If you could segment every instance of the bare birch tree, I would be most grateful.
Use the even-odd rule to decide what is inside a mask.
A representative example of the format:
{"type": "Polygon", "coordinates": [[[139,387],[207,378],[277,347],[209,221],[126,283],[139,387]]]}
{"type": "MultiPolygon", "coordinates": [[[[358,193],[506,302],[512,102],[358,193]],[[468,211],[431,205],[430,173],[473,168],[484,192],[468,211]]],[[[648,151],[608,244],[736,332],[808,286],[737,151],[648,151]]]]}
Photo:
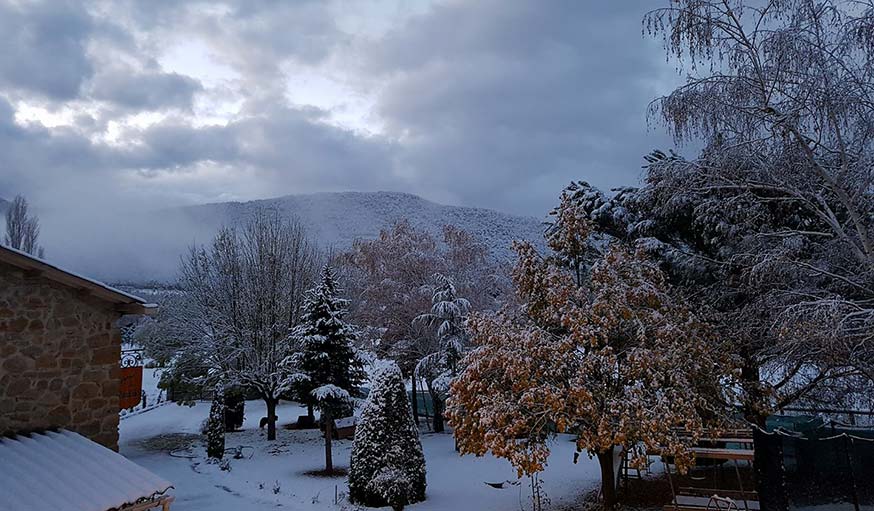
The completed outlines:
{"type": "Polygon", "coordinates": [[[44,258],[44,248],[38,244],[40,226],[38,218],[28,213],[29,205],[26,199],[21,195],[17,195],[12,202],[5,214],[6,233],[4,239],[4,243],[9,246],[40,258],[44,258]]]}
{"type": "Polygon", "coordinates": [[[703,139],[707,146],[694,162],[658,153],[651,159],[647,177],[648,199],[664,217],[682,218],[699,232],[672,247],[674,258],[697,254],[684,264],[715,268],[725,277],[721,305],[743,358],[747,417],[760,423],[770,410],[813,398],[817,390],[860,375],[870,375],[870,356],[874,339],[874,188],[874,1],[845,2],[802,0],[679,0],[649,13],[643,24],[653,34],[662,35],[666,50],[690,73],[686,84],[651,105],[651,118],[664,123],[678,140],[703,139]]]}

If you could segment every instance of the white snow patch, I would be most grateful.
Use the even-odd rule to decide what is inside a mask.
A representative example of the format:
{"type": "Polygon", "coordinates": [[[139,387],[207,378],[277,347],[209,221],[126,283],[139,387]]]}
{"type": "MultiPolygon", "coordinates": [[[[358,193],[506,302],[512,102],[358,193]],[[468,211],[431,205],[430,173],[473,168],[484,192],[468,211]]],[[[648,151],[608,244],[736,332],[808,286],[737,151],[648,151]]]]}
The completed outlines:
{"type": "MultiPolygon", "coordinates": [[[[226,434],[226,443],[229,449],[246,445],[242,459],[230,459],[230,472],[221,471],[218,465],[207,464],[204,443],[196,443],[190,451],[175,451],[172,457],[169,449],[149,448],[145,440],[180,433],[196,433],[209,411],[209,403],[202,402],[191,408],[169,405],[123,421],[120,428],[120,450],[124,455],[175,483],[173,511],[238,511],[242,509],[266,509],[279,506],[300,511],[357,509],[346,500],[348,484],[346,477],[322,478],[306,476],[304,472],[324,469],[324,442],[318,430],[287,430],[281,425],[294,423],[299,415],[306,415],[306,408],[293,403],[284,402],[276,409],[279,420],[276,441],[266,441],[266,431],[258,427],[258,420],[266,414],[265,404],[259,401],[246,401],[246,421],[241,431],[226,434]],[[335,489],[339,503],[334,504],[335,489]]],[[[519,508],[520,500],[529,509],[530,482],[526,479],[517,479],[515,471],[507,461],[488,455],[483,457],[461,456],[455,451],[453,435],[421,433],[427,469],[427,500],[406,508],[412,511],[425,511],[475,509],[479,511],[502,511],[519,508]],[[519,482],[496,490],[484,483],[519,482]]],[[[597,485],[600,477],[597,461],[581,456],[577,464],[573,463],[574,444],[570,436],[562,435],[553,444],[547,468],[541,475],[543,486],[555,508],[574,506],[582,494],[597,485]]],[[[338,440],[332,444],[335,467],[348,467],[352,441],[338,440]]]]}

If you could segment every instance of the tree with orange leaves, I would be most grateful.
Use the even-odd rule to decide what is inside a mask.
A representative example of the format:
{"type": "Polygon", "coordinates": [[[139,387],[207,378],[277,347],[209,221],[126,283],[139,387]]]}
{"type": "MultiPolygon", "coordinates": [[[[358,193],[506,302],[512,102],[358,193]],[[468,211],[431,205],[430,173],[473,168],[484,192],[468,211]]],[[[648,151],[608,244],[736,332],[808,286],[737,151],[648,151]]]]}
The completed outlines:
{"type": "Polygon", "coordinates": [[[639,252],[617,243],[598,250],[590,238],[591,227],[583,211],[563,193],[561,205],[553,213],[556,218],[546,237],[553,254],[541,256],[531,243],[519,243],[514,279],[521,309],[506,309],[495,315],[474,315],[468,322],[475,348],[463,361],[464,370],[452,385],[447,411],[462,453],[481,455],[487,452],[508,459],[521,475],[531,475],[543,469],[549,455],[549,438],[556,432],[576,435],[577,448],[600,460],[604,509],[612,509],[616,503],[614,455],[617,449],[632,451],[641,462],[647,448],[657,448],[674,457],[681,471],[693,461],[687,446],[695,442],[707,423],[721,416],[722,388],[718,377],[726,371],[708,336],[708,328],[672,293],[660,269],[639,252]]]}

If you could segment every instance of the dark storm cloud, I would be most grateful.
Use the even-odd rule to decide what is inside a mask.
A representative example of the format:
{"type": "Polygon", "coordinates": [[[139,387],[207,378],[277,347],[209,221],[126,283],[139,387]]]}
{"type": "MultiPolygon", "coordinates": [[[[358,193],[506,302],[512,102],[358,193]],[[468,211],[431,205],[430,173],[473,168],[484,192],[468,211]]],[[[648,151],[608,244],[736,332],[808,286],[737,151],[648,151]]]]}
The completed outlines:
{"type": "Polygon", "coordinates": [[[265,193],[281,194],[288,190],[331,189],[339,184],[358,189],[376,189],[396,183],[393,174],[392,147],[383,140],[368,138],[318,122],[319,112],[313,109],[275,108],[268,113],[248,116],[222,126],[193,127],[183,122],[171,121],[159,123],[137,133],[130,133],[128,137],[137,142],[130,150],[120,150],[115,154],[120,166],[139,170],[146,173],[177,168],[184,172],[186,168],[197,163],[206,162],[254,169],[254,174],[265,181],[265,193]]]}
{"type": "Polygon", "coordinates": [[[585,179],[605,188],[636,183],[643,155],[653,148],[671,146],[661,130],[648,131],[644,114],[649,100],[669,90],[677,80],[658,43],[642,37],[640,18],[658,3],[642,0],[615,2],[508,2],[495,0],[441,2],[380,36],[344,33],[326,2],[233,1],[220,4],[178,1],[8,4],[0,2],[0,110],[0,197],[23,192],[61,212],[111,198],[124,207],[162,207],[169,204],[255,198],[324,190],[395,190],[416,192],[427,198],[541,216],[554,204],[560,189],[572,179],[585,179]],[[332,112],[289,103],[285,88],[297,69],[319,74],[321,66],[340,66],[349,88],[373,99],[381,134],[367,136],[330,124],[332,112]],[[240,77],[231,85],[219,85],[161,67],[162,51],[191,39],[205,44],[211,57],[240,77]],[[45,105],[49,111],[72,110],[73,126],[52,128],[15,122],[15,106],[22,99],[45,105]],[[242,102],[242,107],[219,122],[197,118],[195,106],[218,98],[242,102]],[[147,127],[126,120],[142,111],[156,116],[147,127]]]}
{"type": "Polygon", "coordinates": [[[152,71],[139,72],[123,65],[101,70],[94,78],[93,83],[88,95],[94,99],[111,102],[126,108],[148,110],[156,110],[173,107],[187,109],[191,107],[195,94],[203,90],[199,81],[176,73],[167,73],[152,71]]]}
{"type": "Polygon", "coordinates": [[[85,43],[93,25],[90,17],[81,6],[71,2],[57,1],[58,2],[18,3],[0,2],[0,87],[35,93],[57,99],[70,99],[78,95],[81,83],[91,75],[93,71],[90,61],[85,55],[85,43]]]}
{"type": "Polygon", "coordinates": [[[366,66],[390,79],[378,106],[391,131],[404,137],[401,165],[416,175],[422,190],[441,190],[459,202],[540,214],[553,204],[560,188],[572,179],[584,179],[602,187],[636,184],[643,155],[654,147],[670,145],[664,134],[647,132],[645,114],[648,102],[674,80],[657,43],[642,38],[640,19],[653,2],[506,2],[494,0],[467,4],[453,3],[440,6],[388,36],[373,48],[366,66]]]}

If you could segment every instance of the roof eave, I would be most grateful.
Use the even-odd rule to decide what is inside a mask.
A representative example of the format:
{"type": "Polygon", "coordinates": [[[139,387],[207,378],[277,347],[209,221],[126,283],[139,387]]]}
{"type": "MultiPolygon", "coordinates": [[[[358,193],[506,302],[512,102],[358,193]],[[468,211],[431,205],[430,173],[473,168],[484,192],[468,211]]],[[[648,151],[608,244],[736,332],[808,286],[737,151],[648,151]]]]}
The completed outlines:
{"type": "Polygon", "coordinates": [[[138,297],[114,288],[100,282],[63,269],[46,261],[36,258],[31,255],[4,245],[0,245],[0,262],[5,262],[24,271],[26,278],[37,278],[42,277],[75,290],[85,296],[91,296],[114,305],[115,310],[124,314],[154,315],[157,311],[157,305],[148,303],[138,297]]]}

